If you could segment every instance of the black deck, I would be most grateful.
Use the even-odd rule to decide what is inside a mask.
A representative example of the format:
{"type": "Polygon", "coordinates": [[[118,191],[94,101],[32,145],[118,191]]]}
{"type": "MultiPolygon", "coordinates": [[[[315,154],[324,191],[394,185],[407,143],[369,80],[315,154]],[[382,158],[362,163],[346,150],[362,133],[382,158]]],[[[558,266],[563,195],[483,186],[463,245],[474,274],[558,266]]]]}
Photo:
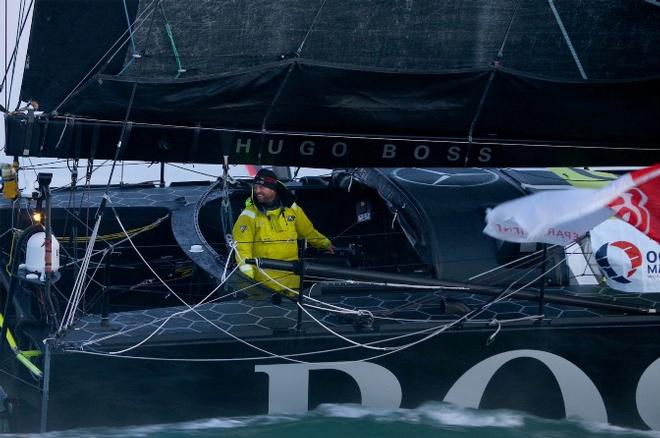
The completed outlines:
{"type": "MultiPolygon", "coordinates": [[[[78,350],[111,350],[136,344],[155,332],[146,345],[159,346],[188,342],[217,342],[231,339],[227,333],[245,339],[260,340],[295,333],[298,312],[295,303],[286,299],[278,306],[265,299],[237,299],[235,300],[204,304],[190,311],[184,306],[123,312],[110,315],[109,326],[102,325],[99,315],[86,316],[77,321],[75,325],[59,342],[62,348],[78,350]]],[[[354,310],[365,310],[372,313],[374,320],[370,327],[356,327],[353,317],[341,317],[334,313],[310,309],[311,313],[325,325],[340,333],[347,335],[370,331],[374,333],[410,332],[455,321],[459,316],[445,313],[442,303],[444,297],[450,296],[473,308],[478,308],[491,299],[475,294],[450,294],[439,292],[408,293],[404,292],[374,293],[351,296],[323,295],[315,297],[321,301],[354,310]]],[[[538,302],[507,300],[495,304],[472,319],[459,324],[456,328],[477,327],[495,329],[494,319],[507,326],[514,325],[528,327],[539,322],[532,318],[516,322],[506,321],[537,316],[539,311],[538,302]]],[[[606,311],[549,304],[545,304],[543,310],[544,317],[542,324],[548,325],[575,320],[605,323],[617,319],[617,314],[606,311]]],[[[334,336],[303,313],[303,327],[305,336],[334,336]]],[[[656,317],[629,317],[629,321],[642,321],[656,317]]],[[[647,299],[649,305],[654,306],[657,302],[647,299]]]]}

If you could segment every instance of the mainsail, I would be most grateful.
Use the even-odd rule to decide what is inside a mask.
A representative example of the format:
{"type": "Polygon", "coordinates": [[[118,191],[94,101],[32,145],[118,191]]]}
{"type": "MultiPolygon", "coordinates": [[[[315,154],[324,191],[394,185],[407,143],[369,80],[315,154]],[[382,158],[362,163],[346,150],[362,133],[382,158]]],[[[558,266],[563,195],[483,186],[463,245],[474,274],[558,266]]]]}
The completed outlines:
{"type": "Polygon", "coordinates": [[[656,55],[660,39],[660,7],[648,1],[561,0],[442,1],[425,0],[315,1],[186,2],[165,0],[101,1],[77,0],[63,3],[41,0],[35,3],[33,30],[21,99],[38,102],[43,114],[34,118],[18,113],[7,118],[8,154],[62,157],[113,158],[121,140],[121,158],[154,161],[224,162],[336,167],[347,166],[461,166],[640,165],[660,161],[660,60],[656,55]]]}

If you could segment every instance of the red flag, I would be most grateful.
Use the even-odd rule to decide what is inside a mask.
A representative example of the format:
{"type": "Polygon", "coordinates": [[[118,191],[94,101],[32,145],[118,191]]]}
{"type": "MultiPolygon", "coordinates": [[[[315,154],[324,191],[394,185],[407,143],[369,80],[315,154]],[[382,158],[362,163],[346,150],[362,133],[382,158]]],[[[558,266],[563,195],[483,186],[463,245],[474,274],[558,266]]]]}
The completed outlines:
{"type": "Polygon", "coordinates": [[[660,177],[660,163],[656,165],[630,173],[630,176],[636,186],[620,196],[610,203],[609,206],[614,211],[616,215],[653,239],[657,242],[660,242],[660,177]]]}
{"type": "Polygon", "coordinates": [[[260,167],[261,166],[249,165],[245,165],[246,168],[248,172],[249,176],[254,177],[258,171],[260,167]]]}
{"type": "Polygon", "coordinates": [[[541,242],[566,245],[582,237],[590,230],[614,214],[620,217],[656,241],[660,243],[660,163],[656,165],[624,175],[601,189],[576,189],[540,192],[500,204],[487,213],[485,233],[498,239],[516,242],[541,242]]]}

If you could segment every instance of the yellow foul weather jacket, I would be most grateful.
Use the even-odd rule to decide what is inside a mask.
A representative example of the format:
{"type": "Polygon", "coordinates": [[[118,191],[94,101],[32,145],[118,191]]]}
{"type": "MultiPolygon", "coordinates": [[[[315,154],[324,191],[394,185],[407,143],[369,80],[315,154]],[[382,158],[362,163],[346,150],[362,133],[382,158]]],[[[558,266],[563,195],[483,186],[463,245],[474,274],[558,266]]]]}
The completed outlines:
{"type": "Polygon", "coordinates": [[[331,245],[331,241],[315,229],[312,223],[301,208],[294,202],[289,208],[284,206],[264,212],[260,211],[254,204],[248,205],[239,216],[233,228],[233,237],[236,243],[236,260],[242,273],[258,282],[261,282],[273,290],[286,292],[286,288],[298,289],[300,280],[298,276],[290,272],[275,270],[264,270],[267,275],[276,280],[276,282],[269,280],[267,276],[253,265],[246,264],[244,260],[250,258],[268,258],[289,261],[298,260],[298,239],[306,239],[311,246],[320,249],[328,249],[331,245]]]}

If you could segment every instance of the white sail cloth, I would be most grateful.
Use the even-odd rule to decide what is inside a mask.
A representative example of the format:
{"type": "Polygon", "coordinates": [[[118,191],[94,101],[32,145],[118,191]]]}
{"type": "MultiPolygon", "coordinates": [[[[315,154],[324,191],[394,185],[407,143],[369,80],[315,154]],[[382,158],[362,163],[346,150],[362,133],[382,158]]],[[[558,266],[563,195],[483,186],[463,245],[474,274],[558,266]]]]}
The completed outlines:
{"type": "Polygon", "coordinates": [[[541,242],[553,244],[567,245],[581,238],[591,229],[611,216],[616,214],[624,220],[657,241],[660,240],[660,175],[660,163],[625,175],[601,189],[578,189],[558,190],[541,192],[503,203],[488,212],[486,218],[487,224],[483,232],[497,239],[514,242],[541,242]]]}

